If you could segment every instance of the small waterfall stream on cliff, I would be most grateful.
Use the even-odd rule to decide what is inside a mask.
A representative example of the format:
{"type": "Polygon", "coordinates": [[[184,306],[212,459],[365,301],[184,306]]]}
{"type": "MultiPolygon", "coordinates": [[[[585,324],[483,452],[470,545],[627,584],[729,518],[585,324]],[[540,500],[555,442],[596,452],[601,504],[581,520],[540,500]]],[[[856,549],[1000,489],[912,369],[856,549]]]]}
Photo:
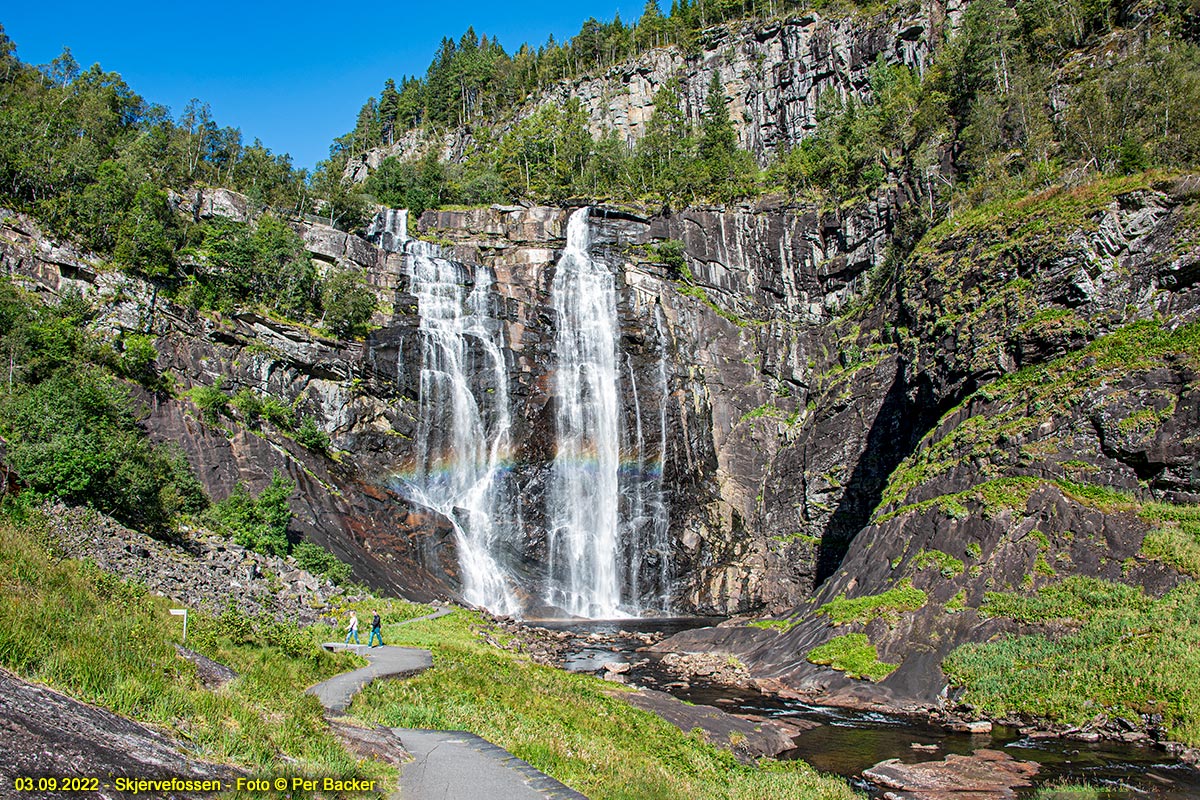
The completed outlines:
{"type": "Polygon", "coordinates": [[[566,248],[558,262],[551,292],[558,326],[554,349],[556,451],[547,494],[548,602],[580,617],[613,618],[640,612],[647,578],[642,565],[652,553],[657,562],[653,585],[658,592],[656,606],[666,607],[666,508],[662,495],[662,465],[665,448],[665,363],[662,359],[661,330],[656,442],[657,454],[648,458],[646,425],[633,364],[627,355],[625,363],[633,405],[633,428],[628,428],[622,415],[619,340],[620,331],[614,275],[603,261],[590,256],[589,208],[581,208],[569,217],[566,248]]]}
{"type": "Polygon", "coordinates": [[[418,464],[409,483],[417,501],[442,513],[454,525],[465,600],[500,614],[514,614],[520,609],[509,585],[508,575],[497,557],[503,539],[520,525],[503,473],[503,460],[507,455],[511,422],[506,370],[499,322],[489,312],[489,296],[493,280],[490,271],[479,265],[471,277],[464,266],[441,257],[436,247],[420,241],[407,242],[412,292],[418,300],[421,359],[418,432],[415,451],[418,464]]]}

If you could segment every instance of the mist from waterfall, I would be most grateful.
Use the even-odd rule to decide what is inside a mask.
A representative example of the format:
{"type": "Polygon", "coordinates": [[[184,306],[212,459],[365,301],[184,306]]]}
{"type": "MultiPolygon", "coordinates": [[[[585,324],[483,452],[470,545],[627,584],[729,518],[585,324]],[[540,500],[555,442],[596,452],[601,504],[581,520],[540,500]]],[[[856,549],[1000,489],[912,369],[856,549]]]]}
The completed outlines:
{"type": "Polygon", "coordinates": [[[501,323],[490,312],[489,303],[494,277],[486,267],[476,266],[472,276],[465,266],[441,257],[437,246],[412,240],[406,244],[412,293],[417,297],[421,343],[421,368],[419,382],[419,418],[415,451],[417,465],[408,483],[417,501],[442,513],[454,526],[465,601],[500,614],[516,614],[520,609],[501,558],[504,542],[518,536],[522,524],[503,468],[510,446],[511,417],[501,323]]]}

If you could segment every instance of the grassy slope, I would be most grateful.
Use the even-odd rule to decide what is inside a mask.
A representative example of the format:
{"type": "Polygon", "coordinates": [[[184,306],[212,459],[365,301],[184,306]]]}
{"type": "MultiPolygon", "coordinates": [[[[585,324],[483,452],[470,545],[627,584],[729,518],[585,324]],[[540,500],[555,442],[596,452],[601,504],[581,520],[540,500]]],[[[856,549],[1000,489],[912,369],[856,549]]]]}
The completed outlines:
{"type": "Polygon", "coordinates": [[[27,679],[49,685],[72,696],[162,728],[194,746],[193,755],[204,759],[235,764],[255,775],[276,774],[341,775],[385,779],[393,770],[376,762],[358,762],[330,733],[317,700],[304,694],[305,687],[353,666],[356,659],[326,653],[317,646],[316,632],[253,622],[231,615],[216,620],[194,612],[189,619],[189,646],[238,670],[241,678],[215,693],[202,687],[193,665],[177,656],[172,645],[180,636],[180,620],[169,615],[170,601],[150,595],[143,587],[125,583],[85,562],[59,560],[33,526],[29,529],[0,524],[0,664],[27,679]]]}
{"type": "MultiPolygon", "coordinates": [[[[192,613],[188,645],[242,673],[238,681],[214,693],[202,687],[191,664],[177,657],[171,644],[179,637],[179,621],[167,613],[172,603],[83,563],[58,559],[34,525],[0,525],[0,666],[84,700],[165,729],[194,746],[196,757],[239,765],[255,776],[282,774],[331,775],[394,780],[394,769],[349,755],[329,731],[316,700],[304,694],[305,687],[358,664],[354,657],[324,653],[317,642],[344,634],[325,625],[302,630],[228,614],[218,619],[192,613]]],[[[436,669],[414,680],[376,683],[353,707],[358,716],[398,725],[467,729],[477,732],[595,798],[823,798],[847,800],[856,796],[841,780],[821,777],[799,761],[744,767],[730,755],[617,698],[621,688],[594,678],[533,665],[528,659],[485,643],[474,631],[483,624],[479,616],[462,611],[436,621],[400,626],[394,624],[428,609],[391,600],[368,600],[354,605],[363,619],[378,607],[384,616],[387,643],[424,646],[434,650],[436,669]]]]}
{"type": "Polygon", "coordinates": [[[705,743],[699,734],[685,735],[655,715],[634,708],[619,697],[625,689],[589,676],[576,675],[533,664],[528,658],[486,644],[480,636],[481,618],[464,611],[430,622],[419,622],[391,632],[389,643],[431,648],[436,668],[409,681],[377,683],[357,698],[350,712],[371,721],[396,726],[463,729],[483,736],[596,800],[647,800],[675,798],[850,798],[856,795],[840,780],[821,776],[801,762],[768,762],[759,767],[741,766],[731,754],[705,743]]]}
{"type": "Polygon", "coordinates": [[[1200,746],[1200,642],[1200,583],[1185,583],[1156,601],[1131,587],[1099,581],[1074,579],[1042,589],[1034,599],[1005,595],[990,596],[981,611],[1024,620],[1064,620],[1076,626],[1074,632],[1053,637],[1039,634],[1006,637],[996,641],[958,647],[943,665],[953,683],[967,687],[966,699],[987,713],[1001,716],[1023,712],[1069,724],[1083,724],[1102,714],[1135,718],[1140,714],[1160,713],[1173,739],[1200,746]]]}

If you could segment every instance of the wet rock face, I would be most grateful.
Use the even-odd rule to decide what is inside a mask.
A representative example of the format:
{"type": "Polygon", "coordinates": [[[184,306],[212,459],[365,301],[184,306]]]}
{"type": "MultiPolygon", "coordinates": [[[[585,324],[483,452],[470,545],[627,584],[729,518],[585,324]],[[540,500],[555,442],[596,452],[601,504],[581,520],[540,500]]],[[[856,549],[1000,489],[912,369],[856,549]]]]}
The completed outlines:
{"type": "MultiPolygon", "coordinates": [[[[827,369],[839,346],[827,329],[831,318],[863,291],[868,271],[882,256],[892,221],[892,196],[885,194],[835,216],[770,208],[690,209],[667,217],[645,218],[611,209],[595,208],[591,216],[592,250],[617,273],[622,357],[631,380],[622,384],[622,411],[627,420],[665,408],[667,433],[664,469],[672,535],[673,606],[681,610],[726,613],[794,602],[812,590],[822,555],[820,540],[829,528],[847,540],[856,528],[847,512],[837,513],[842,484],[808,483],[803,471],[824,463],[823,474],[857,461],[869,438],[856,430],[862,416],[880,417],[889,385],[898,378],[894,361],[862,373],[851,397],[815,412],[814,378],[827,369]],[[658,263],[655,247],[670,239],[683,243],[684,265],[658,263]],[[667,375],[665,398],[655,375],[661,366],[667,375]]],[[[419,222],[422,234],[452,242],[454,256],[486,265],[496,276],[511,354],[510,386],[524,467],[523,494],[534,530],[546,473],[536,467],[553,459],[552,365],[555,322],[549,292],[567,213],[547,209],[495,208],[466,212],[427,212],[419,222]]],[[[530,536],[524,558],[534,575],[540,560],[538,537],[530,536]]],[[[889,406],[881,414],[880,430],[895,428],[897,410],[889,406]]],[[[872,470],[871,487],[880,484],[890,470],[885,463],[872,470]]],[[[861,514],[874,505],[855,487],[861,514]]]]}

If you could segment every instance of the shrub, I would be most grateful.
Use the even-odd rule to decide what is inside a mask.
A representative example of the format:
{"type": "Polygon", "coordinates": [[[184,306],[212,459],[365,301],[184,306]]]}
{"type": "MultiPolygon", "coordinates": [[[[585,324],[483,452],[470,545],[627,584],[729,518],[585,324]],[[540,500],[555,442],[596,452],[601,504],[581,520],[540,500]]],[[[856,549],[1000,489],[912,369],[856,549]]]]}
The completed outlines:
{"type": "Polygon", "coordinates": [[[261,553],[280,556],[286,555],[289,548],[287,529],[293,515],[287,501],[295,489],[295,485],[276,470],[271,481],[256,497],[252,496],[244,484],[239,483],[229,497],[213,506],[208,517],[220,530],[240,545],[261,553]]]}
{"type": "Polygon", "coordinates": [[[339,338],[350,338],[365,334],[367,325],[377,306],[377,299],[360,275],[352,270],[344,270],[330,275],[324,282],[321,288],[321,298],[324,311],[323,324],[328,331],[339,338]]]}
{"type": "Polygon", "coordinates": [[[227,409],[230,399],[228,395],[221,390],[222,379],[218,378],[212,386],[194,386],[188,395],[200,410],[203,420],[210,425],[217,425],[221,416],[227,413],[227,409]]]}
{"type": "Polygon", "coordinates": [[[318,453],[327,453],[330,446],[330,437],[316,426],[315,420],[310,417],[306,417],[295,435],[295,439],[301,446],[318,453]]]}
{"type": "Polygon", "coordinates": [[[293,549],[292,553],[299,567],[314,574],[328,579],[335,584],[340,585],[348,581],[351,576],[351,567],[339,559],[331,552],[310,541],[299,541],[293,549]]]}
{"type": "Polygon", "coordinates": [[[153,389],[158,379],[156,364],[158,352],[154,344],[154,336],[135,334],[124,337],[122,344],[122,350],[119,360],[119,369],[123,375],[153,389]]]}
{"type": "Polygon", "coordinates": [[[257,428],[264,409],[263,400],[252,390],[247,387],[243,387],[234,396],[231,402],[238,411],[247,427],[257,428]]]}
{"type": "Polygon", "coordinates": [[[262,399],[261,410],[262,417],[278,428],[285,430],[292,430],[295,424],[293,409],[273,396],[268,396],[262,399]]]}
{"type": "Polygon", "coordinates": [[[201,510],[208,501],[181,454],[164,447],[151,445],[141,428],[131,399],[119,383],[92,370],[61,373],[6,400],[2,411],[8,443],[8,460],[36,499],[57,498],[72,504],[91,506],[135,528],[155,532],[162,531],[178,512],[201,510]]]}

